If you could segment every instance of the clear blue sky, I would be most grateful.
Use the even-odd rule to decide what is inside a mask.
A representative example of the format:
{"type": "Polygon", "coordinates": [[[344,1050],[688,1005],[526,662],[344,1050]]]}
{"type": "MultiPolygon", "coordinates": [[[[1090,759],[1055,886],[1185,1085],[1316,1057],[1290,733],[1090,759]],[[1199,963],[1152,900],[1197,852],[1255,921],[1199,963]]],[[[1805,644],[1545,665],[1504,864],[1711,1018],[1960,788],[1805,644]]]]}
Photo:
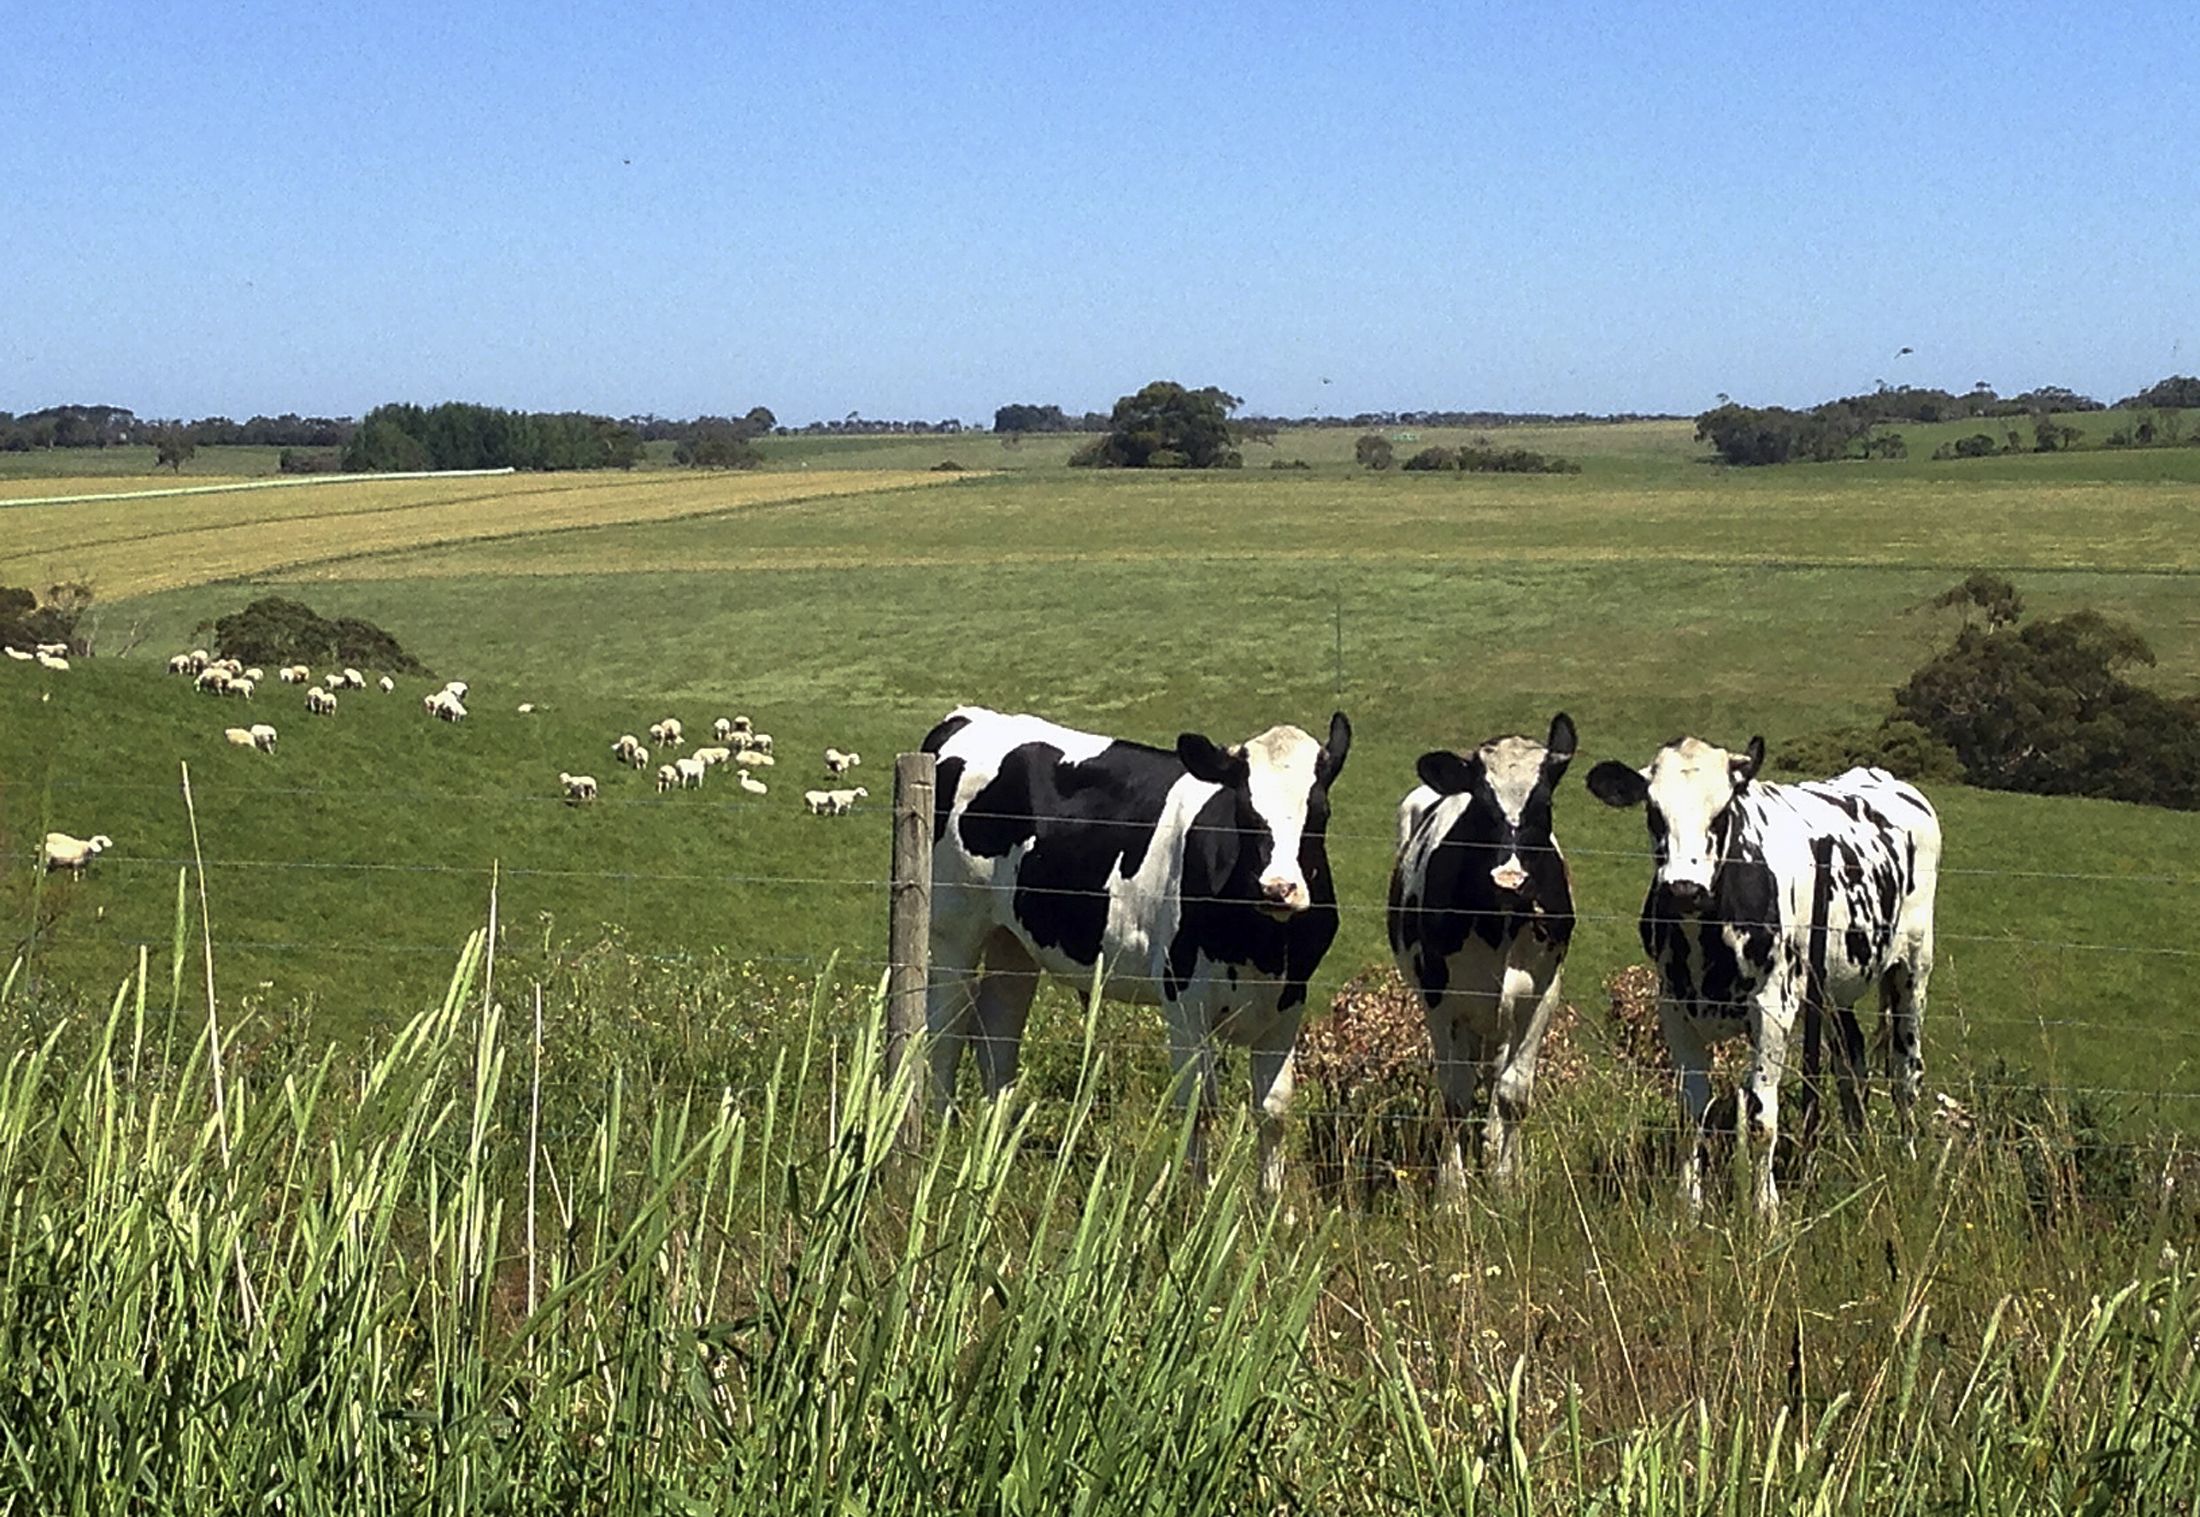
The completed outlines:
{"type": "Polygon", "coordinates": [[[1404,407],[1696,411],[1722,390],[1752,402],[1805,402],[1888,382],[2072,385],[2110,400],[2200,359],[2200,18],[2170,4],[1712,6],[844,5],[110,3],[16,3],[1,47],[0,410],[72,401],[128,404],[144,414],[354,413],[391,398],[681,415],[769,405],[786,421],[845,415],[985,418],[1007,400],[1100,408],[1151,377],[1224,385],[1264,412],[1404,407]]]}

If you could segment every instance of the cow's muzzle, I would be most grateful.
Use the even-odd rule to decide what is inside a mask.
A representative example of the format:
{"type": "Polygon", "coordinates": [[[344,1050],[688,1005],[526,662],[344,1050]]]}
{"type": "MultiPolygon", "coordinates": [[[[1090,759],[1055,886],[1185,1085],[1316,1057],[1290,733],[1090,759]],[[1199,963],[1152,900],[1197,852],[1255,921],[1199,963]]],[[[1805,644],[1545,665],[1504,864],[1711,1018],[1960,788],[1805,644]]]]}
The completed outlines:
{"type": "Polygon", "coordinates": [[[1661,894],[1667,905],[1677,914],[1699,914],[1711,905],[1711,892],[1705,885],[1692,881],[1673,881],[1664,885],[1661,894]]]}
{"type": "Polygon", "coordinates": [[[1256,904],[1261,911],[1278,920],[1286,920],[1307,910],[1311,903],[1309,892],[1303,884],[1295,881],[1270,880],[1261,882],[1261,898],[1256,904]]]}
{"type": "Polygon", "coordinates": [[[1509,895],[1524,896],[1529,880],[1529,874],[1516,856],[1491,870],[1492,885],[1500,892],[1509,895]]]}

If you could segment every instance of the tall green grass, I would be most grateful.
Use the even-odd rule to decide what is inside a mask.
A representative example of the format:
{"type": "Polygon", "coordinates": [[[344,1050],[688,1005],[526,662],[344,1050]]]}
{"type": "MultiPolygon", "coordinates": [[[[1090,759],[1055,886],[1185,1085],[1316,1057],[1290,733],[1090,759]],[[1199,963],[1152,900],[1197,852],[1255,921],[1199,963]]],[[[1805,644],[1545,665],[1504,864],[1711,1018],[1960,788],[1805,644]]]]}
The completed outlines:
{"type": "Polygon", "coordinates": [[[747,1008],[771,1034],[696,1045],[722,1084],[542,1031],[532,995],[486,994],[486,935],[469,940],[441,997],[375,1050],[310,1054],[235,1027],[217,1048],[185,988],[190,926],[179,880],[173,976],[158,984],[144,955],[101,1017],[43,1025],[39,996],[14,972],[0,988],[0,1023],[24,1039],[0,1071],[0,1506],[39,1511],[1609,1512],[2170,1510],[2200,1482],[2200,1295],[2180,1249],[2192,1234],[2187,1170],[2149,1168],[2109,1204],[2064,1171],[2076,1129],[2056,1104],[1976,1114],[1912,1164],[1871,1144],[1825,1154],[1782,1222],[1761,1226],[1739,1207],[1705,1228],[1681,1222],[1665,1176],[1622,1163],[1637,1112],[1615,1086],[1580,1086],[1535,1134],[1527,1183],[1448,1214],[1409,1191],[1365,1209],[1255,1200],[1241,1122],[1208,1189],[1179,1172],[1180,1126],[1151,1089],[1126,1089],[1094,1024],[1021,1101],[966,1114],[913,1156],[894,1148],[906,1090],[884,1080],[876,1027],[838,1043],[828,997],[747,1008]]]}

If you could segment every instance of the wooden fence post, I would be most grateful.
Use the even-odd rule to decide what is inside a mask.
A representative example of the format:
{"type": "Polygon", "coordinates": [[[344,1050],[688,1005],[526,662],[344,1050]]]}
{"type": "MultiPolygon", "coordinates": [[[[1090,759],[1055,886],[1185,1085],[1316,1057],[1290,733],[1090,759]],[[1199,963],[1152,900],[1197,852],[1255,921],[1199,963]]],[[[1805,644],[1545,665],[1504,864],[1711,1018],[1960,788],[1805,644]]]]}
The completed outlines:
{"type": "MultiPolygon", "coordinates": [[[[925,1025],[929,958],[933,831],[936,766],[933,754],[920,752],[898,754],[895,768],[889,935],[888,1023],[885,1076],[894,1080],[925,1025]]],[[[924,1084],[914,1079],[900,1133],[903,1146],[914,1151],[920,1144],[924,1084]]]]}

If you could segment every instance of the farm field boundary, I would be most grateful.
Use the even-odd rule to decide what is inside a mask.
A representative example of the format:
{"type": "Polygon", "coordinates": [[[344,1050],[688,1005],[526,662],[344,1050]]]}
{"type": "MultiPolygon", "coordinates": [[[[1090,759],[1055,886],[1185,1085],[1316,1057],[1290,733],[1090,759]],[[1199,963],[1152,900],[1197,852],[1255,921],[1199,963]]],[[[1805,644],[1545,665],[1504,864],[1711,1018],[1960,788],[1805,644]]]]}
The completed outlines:
{"type": "Polygon", "coordinates": [[[103,491],[0,500],[0,508],[10,508],[223,493],[247,490],[258,490],[352,483],[382,479],[393,480],[488,477],[514,474],[510,466],[492,469],[420,471],[285,476],[271,479],[236,479],[189,486],[179,486],[123,491],[103,491]]]}

